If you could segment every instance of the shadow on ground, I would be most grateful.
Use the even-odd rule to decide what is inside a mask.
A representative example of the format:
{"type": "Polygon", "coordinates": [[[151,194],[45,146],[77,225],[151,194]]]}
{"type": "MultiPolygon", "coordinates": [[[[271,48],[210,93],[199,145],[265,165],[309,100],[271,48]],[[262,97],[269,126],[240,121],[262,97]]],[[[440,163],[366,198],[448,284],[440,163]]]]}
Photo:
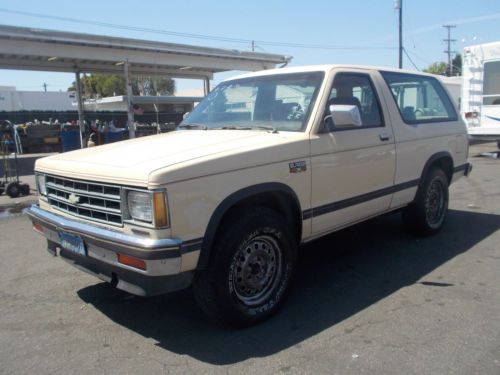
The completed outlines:
{"type": "Polygon", "coordinates": [[[312,336],[339,323],[404,287],[419,282],[424,285],[442,285],[453,286],[444,277],[439,280],[425,279],[427,274],[458,255],[469,250],[476,244],[500,228],[500,216],[496,215],[450,210],[444,230],[433,238],[417,239],[405,233],[398,214],[378,218],[365,223],[333,234],[302,247],[299,267],[291,295],[282,311],[272,319],[257,326],[243,330],[232,331],[221,329],[206,321],[196,306],[189,290],[150,299],[132,298],[104,283],[86,287],[78,292],[81,299],[91,304],[115,322],[128,328],[145,337],[150,337],[157,341],[159,346],[174,353],[185,354],[202,361],[214,364],[232,364],[249,358],[268,356],[295,345],[312,336]]]}

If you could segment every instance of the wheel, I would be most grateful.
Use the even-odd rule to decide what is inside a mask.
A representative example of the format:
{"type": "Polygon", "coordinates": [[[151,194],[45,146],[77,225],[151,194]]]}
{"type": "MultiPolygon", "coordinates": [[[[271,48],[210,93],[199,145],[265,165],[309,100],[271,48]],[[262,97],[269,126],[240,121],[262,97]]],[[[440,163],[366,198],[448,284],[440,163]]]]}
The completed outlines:
{"type": "Polygon", "coordinates": [[[0,194],[1,196],[4,192],[5,188],[5,183],[1,182],[3,183],[0,183],[0,194]]]}
{"type": "Polygon", "coordinates": [[[449,183],[447,177],[441,169],[436,167],[431,169],[425,178],[423,185],[419,188],[415,201],[403,210],[403,220],[407,228],[414,233],[421,235],[431,235],[438,232],[442,227],[446,217],[448,206],[449,195],[448,188],[449,183]]]}
{"type": "Polygon", "coordinates": [[[12,198],[17,198],[20,194],[20,188],[18,183],[16,182],[12,182],[8,184],[7,183],[6,189],[5,191],[8,196],[12,198]]]}
{"type": "Polygon", "coordinates": [[[20,191],[21,195],[26,196],[30,194],[30,188],[29,184],[20,184],[19,187],[20,187],[20,191]]]}
{"type": "Polygon", "coordinates": [[[282,306],[288,290],[296,263],[297,245],[295,238],[284,218],[274,211],[266,208],[256,208],[244,212],[234,220],[228,220],[226,225],[220,230],[221,235],[216,240],[207,268],[196,275],[193,284],[194,295],[202,310],[212,319],[222,324],[239,327],[249,326],[270,317],[282,306]]]}

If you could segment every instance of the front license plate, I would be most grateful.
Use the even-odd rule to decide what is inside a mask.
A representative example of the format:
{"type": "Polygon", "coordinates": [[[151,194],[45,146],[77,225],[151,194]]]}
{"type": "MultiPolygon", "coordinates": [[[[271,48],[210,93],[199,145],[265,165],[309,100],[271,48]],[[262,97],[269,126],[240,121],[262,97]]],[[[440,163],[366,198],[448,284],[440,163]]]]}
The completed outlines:
{"type": "Polygon", "coordinates": [[[59,233],[60,243],[62,248],[80,255],[86,256],[86,251],[84,243],[81,237],[77,235],[72,234],[61,231],[57,232],[59,233]]]}

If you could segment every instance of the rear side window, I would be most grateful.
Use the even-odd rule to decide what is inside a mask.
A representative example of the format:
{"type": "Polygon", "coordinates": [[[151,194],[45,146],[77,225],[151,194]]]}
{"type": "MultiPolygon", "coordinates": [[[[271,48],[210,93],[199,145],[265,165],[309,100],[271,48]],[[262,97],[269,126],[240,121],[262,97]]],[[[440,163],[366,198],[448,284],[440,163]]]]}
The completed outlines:
{"type": "Polygon", "coordinates": [[[385,72],[380,72],[390,89],[394,99],[399,109],[403,121],[408,124],[414,124],[434,122],[457,121],[457,114],[451,101],[441,84],[436,78],[403,73],[385,72]]]}
{"type": "Polygon", "coordinates": [[[484,64],[483,83],[484,81],[483,92],[483,105],[500,105],[500,61],[493,61],[491,62],[487,62],[484,64]]]}

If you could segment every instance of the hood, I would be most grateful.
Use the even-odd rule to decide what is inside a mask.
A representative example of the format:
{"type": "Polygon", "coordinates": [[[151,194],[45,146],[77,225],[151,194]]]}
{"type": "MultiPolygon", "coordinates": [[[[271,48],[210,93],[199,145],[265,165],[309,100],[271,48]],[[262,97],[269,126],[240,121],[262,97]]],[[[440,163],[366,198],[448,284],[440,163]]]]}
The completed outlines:
{"type": "MultiPolygon", "coordinates": [[[[98,179],[105,182],[144,186],[149,182],[150,173],[159,170],[167,170],[171,167],[181,168],[180,164],[196,164],[199,159],[217,159],[219,155],[226,156],[255,149],[267,148],[273,145],[289,142],[290,134],[282,133],[272,133],[265,131],[233,130],[186,130],[172,132],[159,135],[143,137],[111,144],[58,154],[37,160],[35,170],[70,177],[94,180],[98,179]]],[[[296,138],[299,133],[292,135],[296,138]]]]}

